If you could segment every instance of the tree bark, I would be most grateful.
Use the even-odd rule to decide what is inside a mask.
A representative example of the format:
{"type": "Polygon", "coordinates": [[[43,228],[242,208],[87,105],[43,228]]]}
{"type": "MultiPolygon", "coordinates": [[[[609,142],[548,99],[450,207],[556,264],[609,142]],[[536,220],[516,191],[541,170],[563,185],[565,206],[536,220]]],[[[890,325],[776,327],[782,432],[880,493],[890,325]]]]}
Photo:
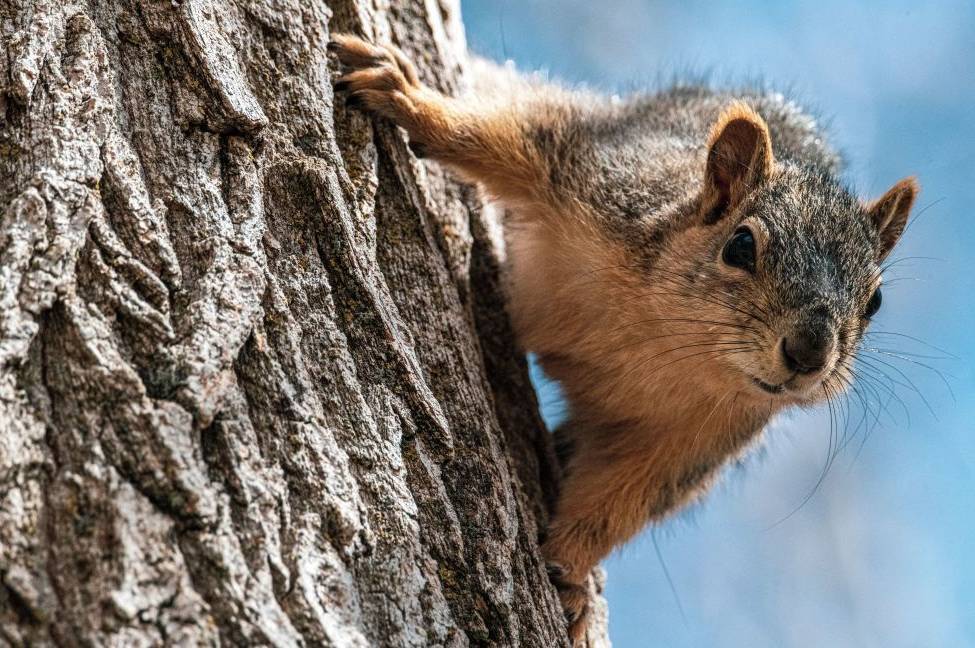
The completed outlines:
{"type": "MultiPolygon", "coordinates": [[[[453,0],[369,2],[365,0],[5,0],[0,11],[0,186],[0,645],[565,646],[563,617],[537,548],[558,476],[554,456],[504,310],[495,224],[472,190],[411,156],[400,132],[333,103],[329,32],[347,31],[399,45],[413,58],[427,84],[452,93],[463,83],[465,48],[458,7],[453,0]]],[[[605,642],[605,609],[601,605],[591,644],[605,642]]]]}

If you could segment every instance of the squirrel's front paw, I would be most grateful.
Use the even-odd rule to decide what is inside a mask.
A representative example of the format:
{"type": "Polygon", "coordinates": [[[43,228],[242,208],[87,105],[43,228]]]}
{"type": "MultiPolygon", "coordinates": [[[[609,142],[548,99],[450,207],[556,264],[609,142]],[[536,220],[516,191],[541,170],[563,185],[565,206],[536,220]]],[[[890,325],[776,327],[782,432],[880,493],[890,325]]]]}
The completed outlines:
{"type": "Polygon", "coordinates": [[[416,93],[421,87],[416,71],[408,59],[396,48],[373,45],[355,36],[334,33],[327,48],[334,53],[347,71],[333,86],[337,92],[349,92],[345,104],[350,107],[374,112],[391,119],[409,130],[410,117],[416,110],[414,99],[416,93]]]}
{"type": "Polygon", "coordinates": [[[582,646],[588,624],[590,596],[589,576],[581,583],[573,583],[566,579],[566,570],[557,563],[550,562],[546,565],[550,580],[557,590],[567,623],[569,636],[574,646],[582,646]]]}

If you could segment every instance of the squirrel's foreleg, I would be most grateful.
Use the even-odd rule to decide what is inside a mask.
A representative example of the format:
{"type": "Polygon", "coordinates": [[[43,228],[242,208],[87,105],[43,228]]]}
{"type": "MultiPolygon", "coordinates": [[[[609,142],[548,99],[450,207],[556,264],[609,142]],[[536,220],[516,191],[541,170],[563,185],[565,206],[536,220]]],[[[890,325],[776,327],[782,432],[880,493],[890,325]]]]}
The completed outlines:
{"type": "Polygon", "coordinates": [[[453,167],[470,180],[482,183],[491,194],[503,198],[537,202],[547,186],[548,162],[545,152],[530,135],[539,119],[537,108],[517,102],[511,97],[492,97],[490,103],[475,97],[461,99],[451,98],[422,85],[413,66],[405,56],[395,48],[373,45],[357,37],[337,34],[329,45],[348,72],[335,83],[336,91],[348,93],[347,105],[387,117],[408,132],[411,149],[421,157],[429,157],[453,167]]]}

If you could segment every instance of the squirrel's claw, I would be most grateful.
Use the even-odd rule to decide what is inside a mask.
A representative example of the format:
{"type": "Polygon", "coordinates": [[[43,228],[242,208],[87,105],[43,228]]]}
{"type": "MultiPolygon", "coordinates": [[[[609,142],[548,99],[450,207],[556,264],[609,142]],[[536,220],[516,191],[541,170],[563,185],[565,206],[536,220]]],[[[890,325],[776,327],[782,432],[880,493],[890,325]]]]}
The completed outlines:
{"type": "Polygon", "coordinates": [[[574,646],[582,646],[588,624],[590,590],[588,576],[583,583],[573,583],[566,580],[567,571],[565,567],[559,563],[550,561],[545,564],[550,580],[557,590],[567,623],[569,636],[574,646]]]}
{"type": "Polygon", "coordinates": [[[381,46],[371,44],[358,37],[344,34],[333,34],[331,42],[327,46],[328,51],[335,53],[340,63],[351,70],[384,70],[393,73],[402,79],[404,86],[417,88],[421,85],[415,68],[406,56],[397,48],[391,45],[381,46]]]}
{"type": "Polygon", "coordinates": [[[413,66],[399,50],[390,46],[376,46],[354,36],[334,34],[328,48],[338,59],[347,72],[334,83],[334,91],[348,93],[345,105],[350,108],[372,112],[391,119],[408,130],[412,127],[411,116],[416,114],[420,85],[417,74],[413,66]]]}

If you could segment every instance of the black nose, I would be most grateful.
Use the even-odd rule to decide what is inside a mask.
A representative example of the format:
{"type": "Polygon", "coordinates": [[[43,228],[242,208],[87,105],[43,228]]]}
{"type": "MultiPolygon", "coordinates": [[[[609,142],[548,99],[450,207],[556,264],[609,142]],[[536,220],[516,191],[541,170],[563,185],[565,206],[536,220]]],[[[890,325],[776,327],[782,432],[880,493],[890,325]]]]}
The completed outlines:
{"type": "Polygon", "coordinates": [[[822,370],[826,364],[835,344],[832,333],[827,327],[804,328],[796,332],[791,336],[783,340],[781,348],[784,361],[787,369],[803,374],[809,374],[822,370]]]}

